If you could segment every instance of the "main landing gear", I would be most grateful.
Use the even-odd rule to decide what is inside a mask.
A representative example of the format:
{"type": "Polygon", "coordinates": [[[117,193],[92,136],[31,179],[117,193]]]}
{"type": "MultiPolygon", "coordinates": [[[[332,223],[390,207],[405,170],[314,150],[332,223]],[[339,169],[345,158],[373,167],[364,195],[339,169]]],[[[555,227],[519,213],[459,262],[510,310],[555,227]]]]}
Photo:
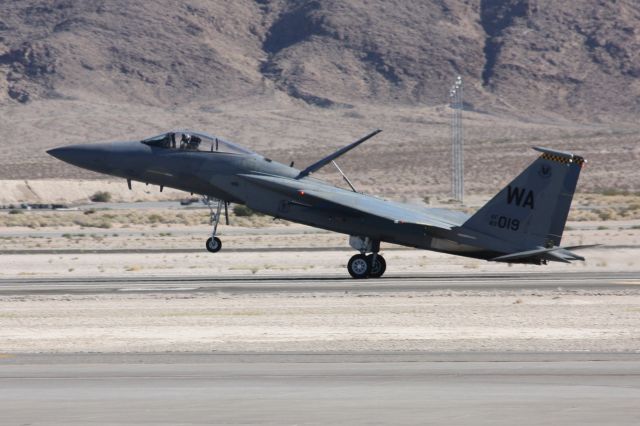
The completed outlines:
{"type": "Polygon", "coordinates": [[[360,251],[360,254],[354,255],[349,261],[347,267],[349,273],[354,279],[373,278],[380,278],[386,270],[386,261],[379,253],[380,245],[379,241],[373,241],[367,237],[350,236],[350,245],[354,248],[360,251]],[[366,252],[373,252],[367,255],[366,252]]]}
{"type": "Polygon", "coordinates": [[[216,236],[217,232],[217,228],[220,220],[221,211],[224,204],[226,221],[228,225],[228,206],[226,202],[222,200],[217,200],[217,206],[214,212],[212,205],[212,200],[208,197],[203,197],[203,202],[209,207],[210,211],[210,221],[212,225],[212,232],[211,237],[207,239],[206,244],[206,249],[212,253],[216,253],[221,250],[222,246],[221,240],[216,236]]]}

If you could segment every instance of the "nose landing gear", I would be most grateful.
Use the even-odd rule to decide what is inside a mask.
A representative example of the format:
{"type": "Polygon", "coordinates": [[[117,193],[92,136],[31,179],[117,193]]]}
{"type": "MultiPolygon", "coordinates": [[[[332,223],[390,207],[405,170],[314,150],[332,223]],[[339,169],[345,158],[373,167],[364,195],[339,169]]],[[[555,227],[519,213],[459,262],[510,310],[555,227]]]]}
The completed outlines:
{"type": "Polygon", "coordinates": [[[209,252],[214,253],[215,253],[221,250],[222,246],[221,240],[217,237],[211,237],[207,239],[206,244],[206,248],[209,252]]]}
{"type": "Polygon", "coordinates": [[[349,261],[347,267],[349,273],[354,279],[373,278],[380,278],[386,270],[386,261],[379,253],[380,245],[380,241],[373,241],[367,237],[350,236],[350,245],[354,248],[360,251],[360,254],[354,255],[349,261]],[[367,252],[373,252],[367,256],[367,252]]]}
{"type": "Polygon", "coordinates": [[[211,204],[211,198],[207,197],[203,197],[203,202],[209,207],[210,211],[210,221],[212,225],[212,233],[210,238],[208,238],[205,245],[207,250],[212,253],[215,253],[221,250],[222,246],[221,240],[216,236],[218,224],[219,224],[222,207],[224,204],[226,221],[228,225],[228,203],[222,200],[217,200],[217,206],[215,212],[211,204]]]}

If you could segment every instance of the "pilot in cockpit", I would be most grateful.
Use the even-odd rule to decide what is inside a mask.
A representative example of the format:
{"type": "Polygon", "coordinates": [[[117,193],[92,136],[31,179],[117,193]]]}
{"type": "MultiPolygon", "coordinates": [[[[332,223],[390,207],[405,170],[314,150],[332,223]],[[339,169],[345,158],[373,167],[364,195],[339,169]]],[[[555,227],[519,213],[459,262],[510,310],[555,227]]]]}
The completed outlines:
{"type": "Polygon", "coordinates": [[[198,150],[201,142],[201,138],[197,136],[186,133],[182,135],[180,143],[180,150],[198,150]]]}
{"type": "Polygon", "coordinates": [[[191,147],[189,147],[191,139],[191,137],[189,134],[183,133],[185,134],[182,134],[180,145],[180,149],[188,149],[191,147]]]}
{"type": "Polygon", "coordinates": [[[199,137],[195,135],[191,135],[190,138],[189,145],[189,149],[196,150],[200,149],[199,148],[199,146],[202,141],[203,140],[199,137]]]}

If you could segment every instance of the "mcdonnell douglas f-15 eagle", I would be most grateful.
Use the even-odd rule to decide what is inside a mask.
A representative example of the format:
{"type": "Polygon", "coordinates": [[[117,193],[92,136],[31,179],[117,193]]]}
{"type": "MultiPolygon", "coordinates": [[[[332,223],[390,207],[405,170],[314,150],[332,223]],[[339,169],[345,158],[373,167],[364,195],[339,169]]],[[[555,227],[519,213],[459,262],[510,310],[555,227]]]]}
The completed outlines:
{"type": "Polygon", "coordinates": [[[422,249],[498,262],[544,264],[550,261],[566,262],[585,259],[570,250],[589,246],[562,247],[560,243],[580,171],[586,160],[574,154],[537,147],[532,148],[541,153],[534,162],[473,215],[445,209],[420,207],[387,200],[358,192],[335,163],[336,159],[380,132],[377,130],[301,170],[274,161],[248,149],[208,134],[186,131],[173,131],[139,141],[103,143],[66,146],[46,151],[51,155],[75,166],[126,179],[130,187],[133,180],[200,194],[208,199],[217,201],[217,209],[211,208],[212,233],[206,244],[207,251],[218,252],[222,245],[216,234],[223,206],[226,214],[228,203],[243,204],[256,211],[282,219],[349,235],[349,244],[359,252],[348,261],[348,271],[353,278],[379,278],[385,273],[386,262],[379,253],[381,241],[422,249]],[[351,189],[347,190],[309,176],[330,163],[336,166],[351,189]]]}

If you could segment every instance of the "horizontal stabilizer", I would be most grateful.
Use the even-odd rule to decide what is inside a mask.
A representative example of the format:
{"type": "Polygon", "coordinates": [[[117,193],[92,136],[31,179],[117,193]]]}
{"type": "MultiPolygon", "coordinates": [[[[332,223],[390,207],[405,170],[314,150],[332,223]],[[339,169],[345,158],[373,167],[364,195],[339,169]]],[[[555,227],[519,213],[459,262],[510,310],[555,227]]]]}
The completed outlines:
{"type": "Polygon", "coordinates": [[[295,179],[300,179],[318,170],[331,162],[359,145],[369,139],[381,132],[382,130],[378,129],[373,132],[354,142],[336,151],[330,155],[314,163],[302,171],[300,173],[295,179]]]}
{"type": "Polygon", "coordinates": [[[583,257],[571,252],[570,250],[583,249],[599,246],[599,244],[593,245],[572,246],[562,247],[543,248],[508,254],[491,259],[491,261],[502,262],[509,262],[526,259],[537,258],[546,260],[557,261],[565,263],[570,263],[571,260],[578,260],[585,261],[584,257],[583,257]]]}

